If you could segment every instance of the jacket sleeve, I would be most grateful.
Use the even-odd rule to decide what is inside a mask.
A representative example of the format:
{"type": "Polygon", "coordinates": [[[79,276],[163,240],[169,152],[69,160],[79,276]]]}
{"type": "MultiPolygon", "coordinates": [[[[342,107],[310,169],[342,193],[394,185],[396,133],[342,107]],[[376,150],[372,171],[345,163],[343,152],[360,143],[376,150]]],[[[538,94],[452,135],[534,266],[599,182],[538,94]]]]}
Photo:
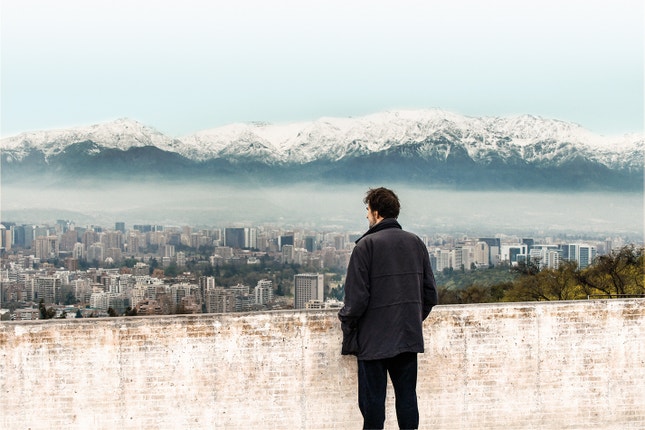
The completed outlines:
{"type": "Polygon", "coordinates": [[[430,313],[433,307],[438,304],[438,295],[434,276],[430,262],[427,248],[423,245],[425,251],[424,260],[423,290],[423,320],[425,320],[430,313]]]}
{"type": "Polygon", "coordinates": [[[343,333],[343,341],[342,354],[358,354],[357,336],[358,328],[358,321],[367,309],[370,297],[369,268],[367,254],[363,248],[356,246],[353,251],[348,266],[345,284],[345,292],[344,305],[338,313],[338,317],[341,322],[341,326],[343,333]]]}

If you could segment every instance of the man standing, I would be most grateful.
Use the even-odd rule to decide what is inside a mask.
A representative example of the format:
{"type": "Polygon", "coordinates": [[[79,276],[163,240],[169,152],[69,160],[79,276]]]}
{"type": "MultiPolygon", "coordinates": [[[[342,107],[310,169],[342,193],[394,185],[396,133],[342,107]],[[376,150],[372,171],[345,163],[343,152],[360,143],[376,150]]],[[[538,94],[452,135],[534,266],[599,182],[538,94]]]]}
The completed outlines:
{"type": "Polygon", "coordinates": [[[417,429],[419,418],[416,392],[417,372],[417,354],[424,351],[422,323],[439,300],[426,246],[416,235],[403,230],[397,220],[400,209],[399,197],[392,191],[383,187],[368,190],[365,199],[369,229],[357,242],[351,256],[347,271],[344,306],[338,313],[343,332],[342,355],[356,355],[358,364],[358,391],[359,407],[364,419],[363,429],[382,429],[384,424],[387,377],[388,372],[395,392],[397,421],[401,429],[417,429]]]}

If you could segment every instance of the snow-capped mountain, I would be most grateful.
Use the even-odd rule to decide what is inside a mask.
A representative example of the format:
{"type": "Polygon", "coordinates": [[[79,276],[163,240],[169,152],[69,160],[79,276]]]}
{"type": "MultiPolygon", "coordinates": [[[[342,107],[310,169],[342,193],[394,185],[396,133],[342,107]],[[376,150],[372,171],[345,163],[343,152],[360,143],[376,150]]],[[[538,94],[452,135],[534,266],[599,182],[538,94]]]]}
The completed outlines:
{"type": "Polygon", "coordinates": [[[29,153],[35,151],[42,153],[46,159],[59,154],[72,144],[87,141],[91,141],[102,147],[125,151],[135,147],[155,146],[161,150],[175,152],[181,142],[166,136],[152,128],[130,119],[122,118],[110,122],[75,128],[22,133],[16,136],[1,139],[0,148],[4,154],[11,155],[12,159],[18,161],[25,157],[29,153]]]}
{"type": "Polygon", "coordinates": [[[404,180],[422,184],[444,184],[471,186],[553,187],[559,184],[566,188],[584,188],[601,186],[605,188],[642,188],[644,139],[642,135],[607,137],[596,135],[575,124],[527,115],[508,117],[469,117],[435,109],[384,112],[357,118],[322,118],[315,121],[278,125],[263,123],[233,124],[177,138],[171,138],[135,121],[124,119],[88,127],[21,134],[1,140],[3,179],[20,176],[20,172],[50,171],[64,176],[110,174],[145,174],[223,177],[234,173],[238,178],[258,176],[264,180],[345,180],[366,179],[377,172],[386,179],[404,180]]]}
{"type": "Polygon", "coordinates": [[[634,149],[643,151],[643,136],[631,135],[609,138],[596,135],[575,124],[527,115],[504,118],[481,118],[467,117],[439,110],[423,111],[401,111],[380,113],[360,118],[323,118],[313,122],[282,125],[258,124],[236,124],[205,131],[181,138],[184,145],[178,152],[186,157],[201,160],[242,156],[263,159],[267,162],[304,163],[321,160],[337,161],[347,157],[376,153],[406,145],[445,140],[462,145],[474,161],[485,161],[492,151],[503,158],[518,156],[526,161],[555,159],[564,149],[579,151],[608,166],[623,166],[630,161],[620,156],[634,149]],[[540,150],[545,145],[549,146],[548,151],[540,150]]]}

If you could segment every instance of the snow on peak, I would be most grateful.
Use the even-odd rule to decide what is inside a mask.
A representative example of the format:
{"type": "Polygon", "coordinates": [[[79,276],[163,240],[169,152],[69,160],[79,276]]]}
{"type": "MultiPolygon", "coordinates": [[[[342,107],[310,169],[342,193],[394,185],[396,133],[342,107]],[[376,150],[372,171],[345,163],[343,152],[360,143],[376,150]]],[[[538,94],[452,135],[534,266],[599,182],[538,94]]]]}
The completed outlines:
{"type": "Polygon", "coordinates": [[[388,149],[392,146],[443,138],[453,141],[457,139],[471,146],[473,151],[488,144],[504,141],[509,145],[519,148],[541,142],[562,142],[605,150],[617,150],[634,144],[634,137],[608,138],[594,134],[576,124],[530,115],[520,115],[505,117],[470,117],[438,109],[421,110],[401,110],[381,112],[355,118],[342,118],[324,117],[313,121],[279,125],[263,123],[235,124],[203,131],[181,139],[188,146],[184,150],[203,158],[213,157],[225,150],[227,154],[233,153],[236,147],[246,153],[252,141],[261,145],[277,159],[297,161],[308,161],[319,158],[337,159],[352,151],[374,152],[388,149]]]}
{"type": "Polygon", "coordinates": [[[45,131],[27,132],[3,139],[0,145],[4,150],[15,149],[41,149],[46,156],[58,153],[71,144],[86,141],[92,141],[102,146],[115,149],[126,150],[131,147],[154,146],[166,150],[174,150],[177,142],[152,128],[130,119],[121,118],[112,121],[93,125],[68,129],[58,129],[45,131]]]}
{"type": "Polygon", "coordinates": [[[411,109],[386,111],[353,118],[323,117],[313,121],[278,124],[260,122],[232,124],[199,132],[173,140],[152,128],[130,119],[124,118],[85,127],[26,133],[0,140],[0,148],[13,151],[19,158],[19,152],[26,153],[31,149],[41,149],[46,156],[58,153],[71,144],[90,140],[103,147],[125,150],[132,147],[155,146],[162,150],[176,152],[192,160],[205,160],[224,157],[256,157],[267,162],[306,162],[319,159],[337,160],[349,155],[383,151],[395,146],[436,141],[462,143],[472,157],[503,149],[522,153],[535,152],[529,147],[542,143],[555,144],[566,143],[591,152],[619,155],[621,151],[643,150],[643,135],[630,135],[609,138],[594,134],[576,124],[532,115],[520,115],[504,117],[470,117],[439,109],[411,109]]]}

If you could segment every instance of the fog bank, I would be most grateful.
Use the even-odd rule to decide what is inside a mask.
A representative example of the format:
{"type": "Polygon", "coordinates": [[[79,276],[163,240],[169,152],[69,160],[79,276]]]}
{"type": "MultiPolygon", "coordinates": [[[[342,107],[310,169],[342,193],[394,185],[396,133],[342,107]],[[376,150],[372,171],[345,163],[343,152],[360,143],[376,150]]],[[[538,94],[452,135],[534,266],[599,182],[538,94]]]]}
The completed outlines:
{"type": "Polygon", "coordinates": [[[338,229],[362,231],[366,229],[364,193],[371,186],[385,186],[393,188],[401,199],[402,209],[399,219],[403,227],[422,234],[463,232],[478,235],[501,233],[533,234],[568,233],[584,235],[629,235],[643,238],[643,195],[639,193],[550,193],[503,191],[461,191],[414,188],[406,185],[384,184],[330,186],[323,184],[294,185],[285,187],[235,186],[212,183],[86,183],[67,188],[53,188],[16,185],[3,185],[0,208],[2,220],[20,223],[52,223],[59,219],[67,219],[82,225],[113,226],[115,221],[125,221],[128,227],[137,224],[186,225],[209,227],[236,225],[280,224],[323,229],[338,229]]]}

